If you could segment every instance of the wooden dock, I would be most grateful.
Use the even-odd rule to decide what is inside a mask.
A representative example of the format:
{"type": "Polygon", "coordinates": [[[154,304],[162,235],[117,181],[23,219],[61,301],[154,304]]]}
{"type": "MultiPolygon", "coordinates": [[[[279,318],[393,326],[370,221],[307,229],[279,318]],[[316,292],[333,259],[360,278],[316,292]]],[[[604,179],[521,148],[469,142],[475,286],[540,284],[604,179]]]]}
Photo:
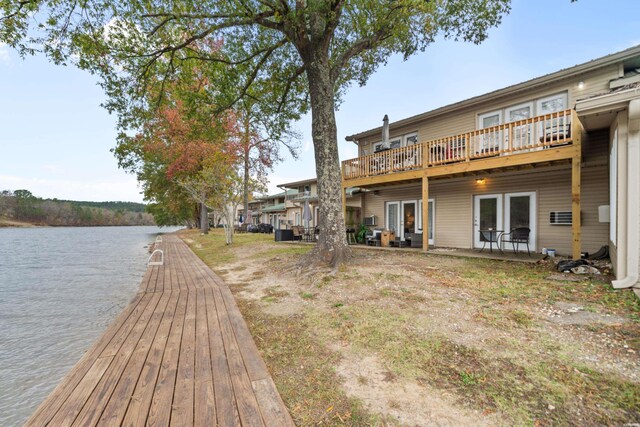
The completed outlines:
{"type": "Polygon", "coordinates": [[[233,298],[226,284],[205,265],[177,236],[168,235],[157,246],[164,251],[164,264],[149,267],[142,282],[139,293],[40,406],[27,422],[26,426],[143,426],[294,426],[292,420],[280,397],[233,298]]]}

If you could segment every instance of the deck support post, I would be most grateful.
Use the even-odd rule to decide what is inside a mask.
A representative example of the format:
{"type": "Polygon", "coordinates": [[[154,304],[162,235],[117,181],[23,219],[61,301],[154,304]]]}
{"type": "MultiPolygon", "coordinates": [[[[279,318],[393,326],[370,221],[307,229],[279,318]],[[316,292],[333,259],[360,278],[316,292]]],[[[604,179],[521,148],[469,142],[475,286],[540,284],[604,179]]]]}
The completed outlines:
{"type": "Polygon", "coordinates": [[[575,110],[572,113],[572,133],[574,137],[573,143],[575,151],[571,161],[572,167],[572,185],[571,189],[572,195],[572,256],[575,261],[581,258],[581,164],[582,150],[581,146],[582,132],[582,127],[575,110]]]}
{"type": "Polygon", "coordinates": [[[429,177],[425,174],[422,178],[422,214],[423,246],[422,248],[423,252],[427,252],[429,244],[428,240],[429,232],[429,202],[429,177]]]}
{"type": "Polygon", "coordinates": [[[573,241],[572,246],[572,256],[575,261],[581,258],[581,223],[580,219],[581,205],[581,160],[579,156],[572,158],[572,237],[573,241]]]}
{"type": "Polygon", "coordinates": [[[343,216],[345,223],[345,227],[347,227],[347,219],[346,193],[347,188],[343,185],[341,186],[342,190],[341,192],[342,202],[342,206],[343,216]]]}

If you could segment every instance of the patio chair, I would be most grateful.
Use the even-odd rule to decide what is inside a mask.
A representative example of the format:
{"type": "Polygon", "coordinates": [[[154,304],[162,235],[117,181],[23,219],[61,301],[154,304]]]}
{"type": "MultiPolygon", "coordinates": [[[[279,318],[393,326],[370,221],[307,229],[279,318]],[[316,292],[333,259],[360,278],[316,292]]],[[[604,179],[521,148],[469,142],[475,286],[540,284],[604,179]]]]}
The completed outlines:
{"type": "Polygon", "coordinates": [[[309,227],[304,229],[303,239],[307,242],[312,242],[314,239],[315,228],[309,227]]]}
{"type": "Polygon", "coordinates": [[[304,233],[304,228],[301,226],[292,226],[293,236],[293,240],[296,241],[302,241],[304,233]]]}
{"type": "Polygon", "coordinates": [[[410,247],[413,248],[422,248],[423,246],[423,234],[421,233],[411,233],[410,236],[410,247]]]}
{"type": "Polygon", "coordinates": [[[367,235],[366,240],[367,245],[372,246],[381,246],[381,244],[382,230],[378,229],[374,229],[371,235],[367,235]]]}
{"type": "Polygon", "coordinates": [[[500,238],[502,243],[511,241],[514,253],[518,253],[516,244],[526,244],[528,255],[531,256],[529,246],[530,232],[530,228],[524,227],[519,227],[511,230],[511,232],[502,234],[500,238]]]}

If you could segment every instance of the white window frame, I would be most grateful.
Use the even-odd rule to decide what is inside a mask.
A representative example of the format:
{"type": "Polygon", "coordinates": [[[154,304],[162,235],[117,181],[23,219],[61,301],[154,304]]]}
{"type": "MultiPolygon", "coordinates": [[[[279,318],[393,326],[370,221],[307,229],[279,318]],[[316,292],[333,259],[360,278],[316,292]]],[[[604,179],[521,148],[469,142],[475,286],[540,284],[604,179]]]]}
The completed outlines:
{"type": "Polygon", "coordinates": [[[413,145],[418,144],[418,133],[416,132],[412,132],[414,133],[410,133],[403,136],[403,140],[402,145],[405,146],[413,145]],[[416,138],[415,142],[410,144],[409,142],[409,138],[413,138],[414,137],[416,138]]]}
{"type": "MultiPolygon", "coordinates": [[[[423,199],[419,199],[418,202],[419,209],[418,207],[417,221],[418,227],[417,225],[416,233],[424,234],[424,230],[422,226],[423,222],[423,199]]],[[[429,198],[427,202],[432,204],[432,208],[430,210],[432,213],[433,224],[431,224],[431,228],[433,236],[433,239],[429,239],[428,244],[433,245],[435,241],[435,225],[436,221],[435,214],[435,198],[429,198]]]]}
{"type": "Polygon", "coordinates": [[[496,110],[481,114],[478,115],[478,129],[484,129],[483,123],[483,119],[485,118],[490,117],[497,115],[498,117],[498,125],[502,124],[503,122],[503,117],[502,110],[496,110]]]}
{"type": "Polygon", "coordinates": [[[401,136],[397,137],[391,138],[389,140],[389,147],[390,149],[399,148],[403,146],[403,137],[401,136]]]}
{"type": "Polygon", "coordinates": [[[372,153],[370,154],[373,154],[379,151],[381,150],[377,150],[377,146],[381,146],[381,148],[385,148],[384,145],[385,144],[381,141],[376,142],[371,144],[372,149],[372,153]]]}
{"type": "Polygon", "coordinates": [[[401,216],[401,201],[389,201],[385,203],[385,230],[391,230],[389,219],[389,206],[394,205],[396,206],[397,220],[393,227],[395,232],[398,232],[402,226],[401,221],[402,223],[401,216]]]}
{"type": "MultiPolygon", "coordinates": [[[[519,149],[523,146],[528,146],[531,144],[532,134],[531,136],[532,130],[530,123],[529,125],[522,125],[512,130],[515,136],[517,133],[520,138],[513,138],[516,140],[511,143],[513,148],[519,149]],[[526,133],[526,138],[522,138],[523,133],[526,133]],[[524,139],[524,145],[522,143],[524,139]]],[[[528,107],[529,109],[529,118],[535,117],[535,106],[533,101],[510,106],[505,108],[505,113],[504,117],[505,123],[513,122],[510,117],[511,111],[528,107]]],[[[507,130],[506,140],[508,144],[509,134],[507,130]]]]}
{"type": "Polygon", "coordinates": [[[524,107],[529,107],[530,111],[530,115],[529,118],[531,118],[535,116],[534,107],[534,103],[535,102],[531,101],[515,105],[510,106],[505,108],[505,123],[508,123],[512,121],[509,118],[509,113],[514,110],[520,109],[524,107]]]}
{"type": "Polygon", "coordinates": [[[568,96],[567,92],[559,92],[561,93],[556,93],[536,100],[536,115],[543,115],[542,108],[542,103],[558,98],[562,98],[563,102],[563,106],[561,110],[557,111],[562,111],[567,109],[568,101],[568,96]]]}
{"type": "MultiPolygon", "coordinates": [[[[505,193],[503,205],[504,213],[504,219],[503,221],[505,233],[510,232],[512,226],[510,222],[510,199],[513,197],[530,197],[530,208],[529,216],[530,214],[529,225],[530,230],[529,243],[529,247],[530,251],[535,252],[536,250],[536,238],[538,230],[537,223],[537,192],[533,191],[534,192],[521,192],[505,193]]],[[[520,250],[527,249],[525,248],[516,246],[520,250]]],[[[509,249],[508,245],[507,247],[502,249],[509,249]]]]}

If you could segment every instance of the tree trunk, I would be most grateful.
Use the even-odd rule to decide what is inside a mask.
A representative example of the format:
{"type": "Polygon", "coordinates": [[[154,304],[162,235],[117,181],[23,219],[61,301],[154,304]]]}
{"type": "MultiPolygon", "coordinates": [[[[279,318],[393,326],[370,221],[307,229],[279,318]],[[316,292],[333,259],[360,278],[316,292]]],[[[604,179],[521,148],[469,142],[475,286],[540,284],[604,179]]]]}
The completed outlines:
{"type": "Polygon", "coordinates": [[[249,119],[249,118],[248,119],[248,113],[245,120],[245,131],[244,154],[244,166],[243,189],[243,203],[244,223],[250,223],[251,218],[247,218],[248,212],[248,206],[249,196],[248,192],[249,186],[250,161],[249,157],[251,148],[250,147],[249,119]]]}
{"type": "Polygon", "coordinates": [[[321,263],[335,267],[344,262],[351,253],[346,240],[345,222],[342,207],[342,195],[341,174],[338,151],[337,138],[337,129],[335,117],[334,86],[331,80],[328,53],[318,46],[305,57],[306,72],[309,84],[312,115],[312,137],[314,144],[319,204],[319,224],[320,230],[318,243],[315,248],[310,254],[314,263],[321,263]]]}
{"type": "Polygon", "coordinates": [[[206,234],[208,234],[209,230],[208,214],[208,210],[204,202],[200,202],[200,225],[201,233],[206,234]]]}

